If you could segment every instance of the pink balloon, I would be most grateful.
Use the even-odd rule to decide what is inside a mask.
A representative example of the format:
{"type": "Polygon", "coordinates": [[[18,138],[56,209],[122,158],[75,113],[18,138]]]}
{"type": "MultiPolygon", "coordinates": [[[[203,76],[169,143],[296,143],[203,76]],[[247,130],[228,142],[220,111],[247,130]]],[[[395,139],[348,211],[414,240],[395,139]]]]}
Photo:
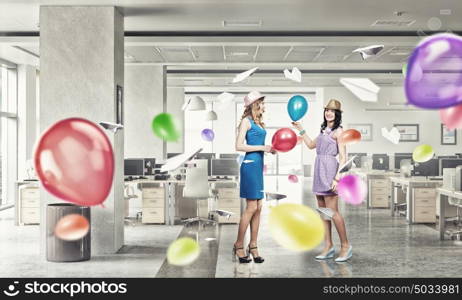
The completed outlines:
{"type": "Polygon", "coordinates": [[[275,132],[272,138],[272,147],[276,150],[280,152],[287,152],[291,150],[296,146],[297,142],[297,136],[294,131],[289,128],[281,128],[275,132]]]}
{"type": "Polygon", "coordinates": [[[458,129],[462,129],[462,104],[459,105],[450,107],[439,111],[441,120],[446,126],[449,130],[458,129]]]}
{"type": "Polygon", "coordinates": [[[34,163],[36,172],[44,187],[51,194],[63,200],[85,206],[91,206],[100,204],[104,202],[111,190],[114,171],[114,158],[112,146],[105,133],[95,124],[87,120],[79,118],[69,118],[57,122],[44,132],[37,143],[34,154],[34,163]]]}
{"type": "Polygon", "coordinates": [[[340,198],[347,203],[354,205],[358,205],[363,202],[367,194],[367,186],[358,176],[354,175],[348,175],[341,178],[337,186],[337,190],[340,198]]]}
{"type": "Polygon", "coordinates": [[[295,175],[289,175],[288,178],[289,181],[293,183],[297,183],[298,181],[298,177],[295,175]]]}
{"type": "Polygon", "coordinates": [[[58,222],[55,227],[55,235],[59,238],[63,240],[69,241],[73,241],[78,240],[84,237],[88,233],[90,226],[88,220],[84,216],[77,214],[70,214],[61,218],[58,222]]]}

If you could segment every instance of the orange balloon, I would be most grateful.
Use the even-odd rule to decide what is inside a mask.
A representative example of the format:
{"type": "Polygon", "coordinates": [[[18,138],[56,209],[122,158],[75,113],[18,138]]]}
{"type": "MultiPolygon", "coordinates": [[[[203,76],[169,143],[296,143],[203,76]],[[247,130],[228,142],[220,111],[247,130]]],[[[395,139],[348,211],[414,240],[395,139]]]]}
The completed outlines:
{"type": "Polygon", "coordinates": [[[339,143],[346,144],[356,143],[360,141],[361,139],[361,133],[358,131],[354,129],[350,129],[343,131],[343,133],[339,136],[338,141],[339,143]]]}
{"type": "Polygon", "coordinates": [[[78,240],[84,237],[88,233],[90,226],[88,220],[84,216],[77,214],[70,214],[61,218],[57,223],[55,227],[55,235],[59,238],[63,240],[69,241],[73,241],[78,240]]]}

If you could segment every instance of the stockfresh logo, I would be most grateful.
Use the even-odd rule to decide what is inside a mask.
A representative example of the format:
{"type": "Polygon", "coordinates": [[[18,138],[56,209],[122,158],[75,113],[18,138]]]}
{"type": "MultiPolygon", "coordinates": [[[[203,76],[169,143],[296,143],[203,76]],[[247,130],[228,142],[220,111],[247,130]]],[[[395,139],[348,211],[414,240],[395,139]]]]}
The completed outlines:
{"type": "Polygon", "coordinates": [[[16,285],[20,284],[19,283],[18,281],[14,281],[13,284],[8,285],[7,289],[6,289],[2,292],[7,296],[12,297],[17,296],[20,292],[20,291],[16,289],[16,285]]]}

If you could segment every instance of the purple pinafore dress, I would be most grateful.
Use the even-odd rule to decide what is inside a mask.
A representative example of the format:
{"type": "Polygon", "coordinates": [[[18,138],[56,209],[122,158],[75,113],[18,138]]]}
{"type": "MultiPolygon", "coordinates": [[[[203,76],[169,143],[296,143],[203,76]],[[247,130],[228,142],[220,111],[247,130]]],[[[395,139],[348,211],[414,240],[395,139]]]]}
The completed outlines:
{"type": "Polygon", "coordinates": [[[331,190],[332,183],[338,170],[339,164],[336,157],[338,154],[338,145],[336,141],[332,136],[335,130],[333,132],[328,126],[323,133],[320,133],[316,139],[316,156],[314,169],[313,188],[313,192],[317,195],[338,195],[331,190]]]}

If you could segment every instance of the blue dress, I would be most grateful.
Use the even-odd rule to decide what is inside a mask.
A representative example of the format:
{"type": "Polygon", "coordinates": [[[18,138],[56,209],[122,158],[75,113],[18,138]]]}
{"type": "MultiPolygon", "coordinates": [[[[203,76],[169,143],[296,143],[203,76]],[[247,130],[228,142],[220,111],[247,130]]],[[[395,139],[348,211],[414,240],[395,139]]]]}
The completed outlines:
{"type": "MultiPolygon", "coordinates": [[[[240,197],[242,198],[258,200],[263,198],[263,179],[264,157],[264,151],[255,151],[253,152],[246,152],[246,153],[240,168],[240,197]]],[[[249,119],[251,127],[246,133],[245,137],[247,145],[260,146],[265,145],[266,130],[258,125],[250,118],[249,119]]]]}

